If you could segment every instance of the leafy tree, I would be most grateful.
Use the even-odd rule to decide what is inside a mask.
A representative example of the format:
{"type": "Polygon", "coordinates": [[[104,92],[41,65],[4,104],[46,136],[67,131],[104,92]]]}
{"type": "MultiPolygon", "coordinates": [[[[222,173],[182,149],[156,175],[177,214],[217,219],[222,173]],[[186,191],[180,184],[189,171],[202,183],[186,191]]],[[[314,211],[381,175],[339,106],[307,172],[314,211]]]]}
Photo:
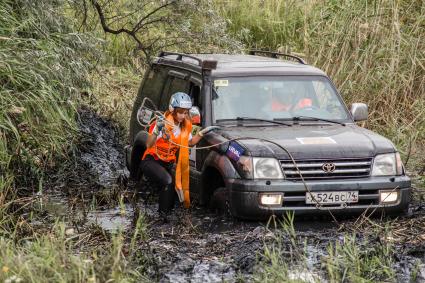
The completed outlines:
{"type": "Polygon", "coordinates": [[[168,0],[158,1],[136,0],[122,0],[118,1],[104,0],[74,0],[72,3],[77,15],[82,22],[81,29],[88,30],[93,30],[100,27],[106,33],[117,35],[124,34],[134,41],[133,50],[136,54],[141,51],[148,60],[160,50],[169,48],[178,49],[185,52],[217,52],[225,50],[229,52],[241,49],[241,44],[226,34],[226,22],[216,13],[211,0],[168,0]]]}

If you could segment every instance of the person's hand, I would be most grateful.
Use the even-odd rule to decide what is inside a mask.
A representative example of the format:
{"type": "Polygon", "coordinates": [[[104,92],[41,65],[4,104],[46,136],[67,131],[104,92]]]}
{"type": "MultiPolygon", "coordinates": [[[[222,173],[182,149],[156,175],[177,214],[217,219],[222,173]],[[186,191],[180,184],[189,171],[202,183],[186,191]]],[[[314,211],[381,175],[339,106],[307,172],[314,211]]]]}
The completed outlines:
{"type": "Polygon", "coordinates": [[[159,134],[162,130],[165,124],[164,122],[164,118],[162,116],[158,116],[160,117],[157,117],[155,128],[154,127],[153,134],[156,134],[154,135],[159,136],[159,134]]]}
{"type": "Polygon", "coordinates": [[[198,132],[199,136],[203,137],[206,134],[212,131],[221,128],[217,126],[209,126],[203,129],[198,132]]]}

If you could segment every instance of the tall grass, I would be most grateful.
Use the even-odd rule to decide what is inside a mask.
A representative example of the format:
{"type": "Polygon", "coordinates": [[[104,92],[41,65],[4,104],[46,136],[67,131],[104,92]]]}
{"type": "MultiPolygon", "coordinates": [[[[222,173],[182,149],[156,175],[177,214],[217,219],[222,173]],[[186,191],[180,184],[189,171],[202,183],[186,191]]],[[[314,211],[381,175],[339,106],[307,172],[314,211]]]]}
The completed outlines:
{"type": "Polygon", "coordinates": [[[330,236],[326,241],[315,239],[313,244],[294,229],[294,215],[288,214],[284,220],[279,223],[277,229],[272,230],[273,237],[266,242],[263,249],[258,258],[254,280],[258,282],[321,282],[325,281],[334,282],[392,282],[396,281],[395,260],[395,252],[394,247],[390,241],[391,230],[386,227],[375,226],[369,230],[369,234],[359,237],[358,233],[345,232],[330,236]],[[376,235],[381,236],[378,240],[376,235]]]}
{"type": "Polygon", "coordinates": [[[391,138],[406,155],[411,141],[414,155],[419,153],[419,147],[425,148],[425,40],[425,1],[393,0],[356,1],[344,0],[285,1],[275,0],[266,1],[254,0],[223,1],[216,0],[217,7],[228,21],[230,32],[239,37],[248,47],[297,53],[305,57],[309,63],[323,69],[335,82],[347,102],[365,102],[370,106],[370,116],[367,126],[391,138]]]}
{"type": "Polygon", "coordinates": [[[137,90],[142,79],[143,73],[135,73],[130,66],[114,67],[106,67],[104,66],[99,68],[97,72],[93,72],[89,78],[92,86],[91,91],[85,99],[91,106],[103,116],[113,120],[118,125],[121,130],[121,134],[128,136],[126,131],[129,127],[130,117],[129,113],[131,113],[133,105],[132,105],[137,94],[137,90]]]}
{"type": "Polygon", "coordinates": [[[395,280],[394,259],[394,250],[391,244],[387,243],[374,243],[367,240],[359,240],[353,235],[345,235],[341,241],[335,241],[335,243],[330,243],[327,250],[328,256],[324,258],[327,274],[331,282],[366,282],[389,281],[395,280]]]}
{"type": "Polygon", "coordinates": [[[98,241],[94,233],[74,234],[68,233],[64,223],[58,221],[49,231],[30,240],[23,240],[0,238],[0,280],[4,282],[48,282],[149,282],[139,270],[143,267],[140,261],[145,259],[137,253],[137,249],[129,253],[124,251],[130,248],[126,242],[133,242],[133,247],[143,234],[143,226],[139,220],[134,232],[129,235],[130,239],[126,239],[124,232],[120,230],[115,234],[109,236],[108,242],[98,241]],[[93,241],[95,244],[87,244],[83,251],[77,252],[81,243],[87,241],[93,241]]]}
{"type": "Polygon", "coordinates": [[[306,268],[306,255],[303,246],[303,239],[297,236],[297,234],[294,228],[294,213],[288,213],[284,219],[280,221],[279,219],[277,224],[273,218],[271,223],[277,228],[273,234],[272,240],[264,244],[264,249],[258,258],[254,280],[256,282],[300,282],[299,278],[294,278],[292,271],[296,269],[300,271],[306,268]]]}
{"type": "Polygon", "coordinates": [[[94,55],[92,51],[95,43],[89,36],[73,33],[67,21],[61,13],[62,2],[57,0],[43,0],[35,2],[28,0],[0,0],[0,157],[0,170],[1,174],[0,191],[3,201],[8,198],[3,195],[13,187],[19,187],[37,189],[45,169],[55,165],[55,157],[60,156],[66,158],[67,151],[72,144],[76,131],[76,126],[74,116],[79,89],[87,86],[88,57],[94,55]]]}

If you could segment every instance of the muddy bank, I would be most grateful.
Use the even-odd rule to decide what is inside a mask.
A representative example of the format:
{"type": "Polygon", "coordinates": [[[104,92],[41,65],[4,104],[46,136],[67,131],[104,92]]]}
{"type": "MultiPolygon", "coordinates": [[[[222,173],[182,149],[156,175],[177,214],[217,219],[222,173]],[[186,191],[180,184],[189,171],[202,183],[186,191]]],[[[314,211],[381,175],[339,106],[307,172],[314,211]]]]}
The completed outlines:
{"type": "Polygon", "coordinates": [[[113,190],[121,190],[126,184],[128,173],[125,167],[124,160],[124,151],[122,142],[121,131],[115,126],[113,122],[100,116],[94,111],[86,106],[78,110],[77,121],[79,129],[79,139],[74,150],[70,156],[58,170],[50,174],[49,183],[46,189],[51,193],[65,193],[69,196],[78,196],[88,198],[97,193],[101,194],[113,190]]]}
{"type": "MultiPolygon", "coordinates": [[[[287,257],[296,250],[302,250],[305,257],[303,265],[289,266],[289,277],[295,280],[300,280],[309,282],[326,280],[326,274],[322,264],[328,253],[329,243],[342,242],[345,234],[355,234],[357,242],[367,241],[371,247],[383,240],[377,235],[368,235],[369,227],[376,225],[389,225],[378,219],[361,222],[357,219],[339,219],[336,224],[331,217],[296,220],[294,224],[297,248],[278,223],[276,227],[265,222],[253,222],[241,221],[216,214],[203,208],[197,207],[187,210],[177,207],[174,214],[166,222],[158,216],[156,203],[152,199],[145,201],[135,194],[135,184],[128,184],[127,179],[128,173],[124,165],[123,146],[118,132],[111,121],[103,119],[87,108],[79,110],[79,123],[82,134],[81,142],[75,154],[75,165],[61,173],[43,197],[43,207],[50,220],[59,215],[67,220],[74,233],[90,233],[90,229],[98,229],[99,235],[111,235],[120,230],[126,235],[132,235],[135,221],[139,215],[144,215],[146,235],[137,245],[138,252],[142,253],[144,274],[151,280],[161,282],[227,282],[254,281],[268,259],[262,256],[265,246],[279,242],[283,247],[281,251],[287,257]]],[[[425,233],[425,208],[422,197],[417,197],[411,208],[412,214],[397,221],[391,221],[394,233],[395,267],[398,281],[409,282],[413,272],[417,273],[417,280],[425,280],[425,238],[421,238],[425,233]]],[[[96,238],[98,245],[107,245],[110,236],[96,238]]]]}

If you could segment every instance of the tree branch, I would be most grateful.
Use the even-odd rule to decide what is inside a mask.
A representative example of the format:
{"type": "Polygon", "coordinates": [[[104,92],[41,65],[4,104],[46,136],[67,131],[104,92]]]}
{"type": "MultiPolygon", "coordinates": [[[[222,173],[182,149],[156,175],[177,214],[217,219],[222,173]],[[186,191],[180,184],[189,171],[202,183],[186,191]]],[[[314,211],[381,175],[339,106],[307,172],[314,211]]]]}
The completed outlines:
{"type": "Polygon", "coordinates": [[[156,8],[150,12],[140,19],[138,23],[134,26],[133,31],[137,31],[142,27],[143,27],[142,23],[147,19],[162,9],[163,9],[170,5],[175,3],[177,1],[173,0],[171,1],[166,3],[156,8]]]}
{"type": "Polygon", "coordinates": [[[136,31],[131,31],[125,28],[121,28],[117,30],[110,28],[106,22],[105,16],[103,12],[102,8],[99,3],[95,0],[91,0],[92,4],[95,8],[98,14],[103,30],[107,33],[115,34],[116,35],[121,33],[125,33],[132,37],[138,44],[138,48],[143,50],[143,44],[136,34],[136,31]]]}

